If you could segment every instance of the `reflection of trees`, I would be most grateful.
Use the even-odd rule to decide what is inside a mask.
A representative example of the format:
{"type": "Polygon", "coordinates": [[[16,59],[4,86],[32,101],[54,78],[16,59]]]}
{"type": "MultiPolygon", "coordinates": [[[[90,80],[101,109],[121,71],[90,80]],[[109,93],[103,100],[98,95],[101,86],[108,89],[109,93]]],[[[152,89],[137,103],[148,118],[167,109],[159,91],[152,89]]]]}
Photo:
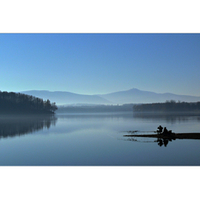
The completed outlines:
{"type": "Polygon", "coordinates": [[[157,142],[160,147],[164,144],[165,147],[168,145],[169,141],[172,141],[172,139],[166,138],[158,138],[156,142],[157,142]]]}
{"type": "Polygon", "coordinates": [[[147,120],[156,121],[161,120],[166,122],[169,123],[173,124],[179,122],[177,123],[186,122],[192,118],[198,121],[200,121],[200,117],[194,114],[174,113],[171,112],[167,113],[152,113],[154,112],[144,113],[136,112],[133,114],[133,118],[137,118],[147,120]]]}
{"type": "Polygon", "coordinates": [[[44,128],[45,128],[49,129],[51,125],[54,125],[55,126],[57,119],[54,115],[40,115],[18,116],[20,115],[11,116],[7,115],[9,116],[0,116],[0,138],[12,137],[30,133],[38,131],[44,128]]]}
{"type": "Polygon", "coordinates": [[[139,139],[131,138],[129,138],[124,141],[127,141],[139,142],[144,143],[155,143],[156,142],[160,147],[163,146],[167,147],[167,146],[170,140],[171,141],[173,140],[169,138],[157,138],[157,140],[151,141],[146,141],[139,139]]]}

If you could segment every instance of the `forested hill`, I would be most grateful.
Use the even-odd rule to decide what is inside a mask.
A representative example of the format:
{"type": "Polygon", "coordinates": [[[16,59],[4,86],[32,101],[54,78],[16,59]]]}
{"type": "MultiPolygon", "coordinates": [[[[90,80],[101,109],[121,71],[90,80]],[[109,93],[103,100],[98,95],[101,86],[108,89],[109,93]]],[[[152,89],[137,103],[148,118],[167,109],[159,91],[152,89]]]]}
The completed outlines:
{"type": "Polygon", "coordinates": [[[133,106],[133,110],[136,112],[200,112],[200,102],[177,102],[173,100],[169,101],[164,102],[166,103],[159,103],[143,104],[135,105],[133,106]]]}
{"type": "Polygon", "coordinates": [[[14,113],[21,114],[25,113],[28,114],[40,114],[38,113],[47,114],[53,114],[57,107],[55,103],[51,103],[50,100],[45,100],[29,95],[19,93],[9,92],[1,92],[0,90],[0,114],[16,114],[14,113]]]}

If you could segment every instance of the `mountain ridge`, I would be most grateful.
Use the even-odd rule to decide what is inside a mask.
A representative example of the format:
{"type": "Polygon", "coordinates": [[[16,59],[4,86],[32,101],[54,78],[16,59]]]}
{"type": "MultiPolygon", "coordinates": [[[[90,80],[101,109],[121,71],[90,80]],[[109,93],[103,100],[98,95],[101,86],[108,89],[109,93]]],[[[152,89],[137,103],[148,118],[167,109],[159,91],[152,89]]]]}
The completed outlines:
{"type": "Polygon", "coordinates": [[[23,91],[20,93],[22,93],[35,96],[41,98],[45,99],[49,99],[53,102],[56,102],[57,105],[72,104],[77,104],[81,103],[88,104],[92,103],[97,104],[111,104],[111,102],[99,96],[95,95],[87,95],[72,93],[73,92],[57,91],[39,90],[31,90],[27,91],[23,91]]]}
{"type": "Polygon", "coordinates": [[[167,92],[165,93],[159,93],[148,91],[146,91],[140,90],[136,88],[133,88],[128,90],[120,91],[104,94],[89,95],[85,94],[79,94],[71,92],[63,91],[59,91],[37,90],[32,90],[24,91],[20,92],[22,93],[35,96],[41,98],[45,99],[49,99],[53,102],[56,102],[57,105],[82,104],[114,104],[145,103],[152,103],[165,102],[169,100],[181,101],[192,102],[200,101],[200,97],[198,96],[186,95],[180,95],[172,93],[167,92]]]}

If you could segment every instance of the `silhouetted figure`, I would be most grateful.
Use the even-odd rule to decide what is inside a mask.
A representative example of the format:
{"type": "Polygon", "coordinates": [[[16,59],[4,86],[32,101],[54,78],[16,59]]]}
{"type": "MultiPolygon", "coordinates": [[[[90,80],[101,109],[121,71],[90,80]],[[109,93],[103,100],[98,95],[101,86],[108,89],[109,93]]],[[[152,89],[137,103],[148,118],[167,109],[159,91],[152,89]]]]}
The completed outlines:
{"type": "Polygon", "coordinates": [[[168,131],[166,127],[164,127],[163,134],[168,134],[168,131]]]}
{"type": "Polygon", "coordinates": [[[162,133],[163,127],[161,125],[157,128],[157,130],[158,128],[157,133],[160,133],[158,134],[162,133]]]}

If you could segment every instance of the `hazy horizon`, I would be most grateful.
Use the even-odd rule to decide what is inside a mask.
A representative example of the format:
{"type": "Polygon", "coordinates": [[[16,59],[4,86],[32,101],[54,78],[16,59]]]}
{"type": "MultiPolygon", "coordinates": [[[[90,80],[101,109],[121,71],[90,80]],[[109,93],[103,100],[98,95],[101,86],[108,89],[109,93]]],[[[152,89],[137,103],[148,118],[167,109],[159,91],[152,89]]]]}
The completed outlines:
{"type": "Polygon", "coordinates": [[[58,91],[38,90],[32,90],[20,92],[22,93],[38,97],[44,99],[49,99],[54,102],[58,105],[77,104],[121,104],[142,103],[154,103],[170,101],[170,100],[186,102],[196,102],[200,101],[200,97],[196,96],[184,95],[179,95],[171,93],[158,93],[147,91],[143,91],[135,88],[129,89],[131,90],[117,91],[112,93],[102,94],[89,94],[91,95],[74,93],[62,91],[58,91]]]}
{"type": "Polygon", "coordinates": [[[157,93],[169,93],[187,95],[200,96],[199,80],[200,72],[199,68],[200,60],[200,34],[129,34],[123,34],[115,33],[105,34],[63,33],[55,34],[51,33],[39,34],[8,34],[0,33],[0,46],[1,58],[0,65],[2,66],[1,73],[2,77],[1,81],[2,91],[10,91],[15,92],[33,90],[64,91],[81,94],[104,94],[136,88],[146,91],[151,91],[157,93]]]}
{"type": "MultiPolygon", "coordinates": [[[[180,95],[189,96],[193,96],[200,97],[200,94],[199,96],[193,95],[181,94],[177,94],[165,91],[161,92],[150,91],[138,89],[139,88],[131,88],[129,89],[121,90],[117,91],[113,91],[108,93],[100,93],[102,94],[98,93],[92,94],[80,93],[72,92],[61,90],[39,90],[35,89],[29,90],[20,91],[16,91],[16,93],[19,92],[19,93],[31,91],[49,92],[53,92],[51,93],[57,92],[70,93],[84,95],[105,95],[119,92],[123,92],[133,90],[135,90],[133,89],[145,92],[150,92],[158,94],[171,94],[180,95]]],[[[8,92],[12,92],[14,91],[10,91],[8,92]]]]}

